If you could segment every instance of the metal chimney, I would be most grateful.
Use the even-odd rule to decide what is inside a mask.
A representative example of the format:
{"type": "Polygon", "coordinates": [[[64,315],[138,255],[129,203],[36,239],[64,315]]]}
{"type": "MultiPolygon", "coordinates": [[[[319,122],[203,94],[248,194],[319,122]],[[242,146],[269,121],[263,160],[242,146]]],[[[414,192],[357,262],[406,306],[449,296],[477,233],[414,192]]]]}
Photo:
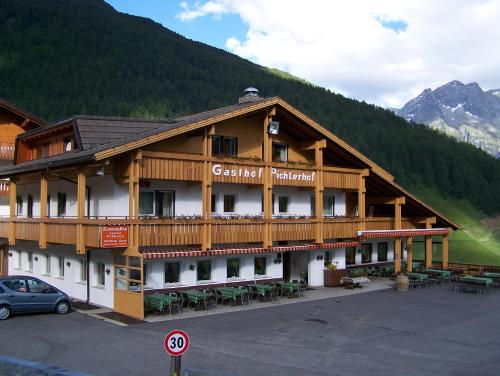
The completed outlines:
{"type": "Polygon", "coordinates": [[[259,92],[259,90],[253,87],[249,87],[244,90],[245,95],[243,97],[239,98],[239,104],[244,103],[256,101],[260,99],[259,92]]]}

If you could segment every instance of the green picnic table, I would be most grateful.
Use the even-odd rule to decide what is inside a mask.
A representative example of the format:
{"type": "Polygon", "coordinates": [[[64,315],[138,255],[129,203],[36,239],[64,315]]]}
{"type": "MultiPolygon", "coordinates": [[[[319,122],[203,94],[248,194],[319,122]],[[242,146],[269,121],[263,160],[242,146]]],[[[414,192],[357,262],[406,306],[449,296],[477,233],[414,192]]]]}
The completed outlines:
{"type": "Polygon", "coordinates": [[[173,306],[176,302],[178,306],[179,315],[181,311],[180,306],[180,302],[178,298],[173,296],[161,294],[153,294],[145,296],[145,306],[147,310],[152,310],[156,311],[163,312],[168,308],[172,314],[172,304],[173,306]]]}
{"type": "Polygon", "coordinates": [[[207,307],[207,301],[213,296],[212,294],[196,290],[187,290],[183,292],[186,295],[188,303],[188,306],[192,303],[196,305],[198,309],[200,308],[200,304],[204,304],[206,309],[207,307]]]}
{"type": "Polygon", "coordinates": [[[440,278],[449,280],[451,277],[451,271],[447,270],[435,269],[429,269],[425,272],[432,275],[439,276],[440,278]]]}
{"type": "Polygon", "coordinates": [[[458,281],[464,283],[474,284],[483,286],[487,287],[491,287],[494,283],[493,279],[484,277],[465,276],[459,278],[458,281]]]}
{"type": "Polygon", "coordinates": [[[291,293],[293,297],[296,292],[299,298],[300,296],[300,284],[298,283],[289,282],[285,282],[281,284],[281,289],[286,292],[291,293]]]}
{"type": "Polygon", "coordinates": [[[267,295],[268,296],[273,300],[275,294],[275,290],[276,290],[275,286],[263,284],[253,284],[255,285],[251,285],[257,292],[258,295],[264,299],[267,295]]]}
{"type": "Polygon", "coordinates": [[[408,275],[409,277],[416,280],[420,282],[427,280],[428,280],[429,276],[427,274],[421,273],[409,272],[408,275]]]}
{"type": "Polygon", "coordinates": [[[500,273],[496,272],[484,272],[483,274],[482,272],[482,277],[493,278],[493,279],[498,278],[500,278],[500,273]]]}
{"type": "Polygon", "coordinates": [[[244,302],[244,299],[247,294],[247,291],[238,288],[232,287],[219,287],[221,288],[216,288],[215,291],[217,291],[219,295],[219,299],[223,302],[226,300],[230,300],[234,302],[233,303],[235,306],[239,298],[243,306],[244,302]]]}

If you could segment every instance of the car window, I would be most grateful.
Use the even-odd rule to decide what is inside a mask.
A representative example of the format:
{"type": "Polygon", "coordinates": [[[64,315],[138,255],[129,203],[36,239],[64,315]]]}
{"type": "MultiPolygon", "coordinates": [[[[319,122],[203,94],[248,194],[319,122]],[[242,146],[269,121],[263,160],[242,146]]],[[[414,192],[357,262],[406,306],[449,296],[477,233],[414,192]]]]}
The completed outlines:
{"type": "Polygon", "coordinates": [[[42,282],[37,280],[31,279],[27,279],[27,282],[29,287],[29,291],[33,293],[41,293],[45,288],[45,283],[42,282]]]}
{"type": "Polygon", "coordinates": [[[9,280],[4,282],[4,285],[8,287],[10,289],[17,292],[28,292],[28,289],[26,284],[26,280],[22,279],[12,279],[14,280],[9,280]]]}
{"type": "Polygon", "coordinates": [[[0,294],[6,293],[5,292],[5,291],[2,287],[1,285],[0,288],[0,294]]]}

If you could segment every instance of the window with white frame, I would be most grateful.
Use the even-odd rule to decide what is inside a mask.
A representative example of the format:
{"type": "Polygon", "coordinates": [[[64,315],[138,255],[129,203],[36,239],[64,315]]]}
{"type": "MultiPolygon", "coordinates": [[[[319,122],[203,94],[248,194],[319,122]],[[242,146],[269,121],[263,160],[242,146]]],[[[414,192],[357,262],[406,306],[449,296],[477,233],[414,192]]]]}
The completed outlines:
{"type": "Polygon", "coordinates": [[[66,193],[60,192],[58,192],[57,197],[57,216],[60,217],[66,216],[67,202],[67,197],[66,193]]]}
{"type": "Polygon", "coordinates": [[[335,209],[334,211],[335,203],[335,197],[330,195],[324,195],[323,200],[323,215],[326,216],[333,217],[335,214],[335,209]]]}
{"type": "Polygon", "coordinates": [[[227,261],[227,278],[239,278],[240,276],[240,259],[238,258],[228,258],[227,261]]]}
{"type": "Polygon", "coordinates": [[[27,252],[27,260],[26,271],[31,272],[33,271],[33,253],[31,252],[27,252]]]}
{"type": "Polygon", "coordinates": [[[17,196],[16,197],[16,215],[21,216],[23,215],[23,197],[19,195],[17,196]]]}
{"type": "Polygon", "coordinates": [[[16,252],[12,255],[14,255],[14,268],[17,269],[21,269],[22,263],[22,254],[19,250],[19,252],[16,252]]]}
{"type": "Polygon", "coordinates": [[[50,275],[51,273],[51,259],[50,255],[45,255],[44,258],[44,263],[45,269],[44,274],[46,275],[50,275]]]}
{"type": "Polygon", "coordinates": [[[288,146],[287,144],[279,143],[274,143],[273,141],[272,146],[272,160],[276,162],[286,162],[288,158],[288,146]]]}
{"type": "Polygon", "coordinates": [[[57,256],[57,268],[58,266],[57,275],[58,277],[63,278],[65,272],[64,267],[65,269],[64,260],[65,262],[64,257],[59,256],[58,258],[57,256]]]}
{"type": "Polygon", "coordinates": [[[101,262],[97,262],[95,265],[95,273],[94,271],[95,277],[95,284],[98,286],[105,286],[105,264],[101,262]]]}
{"type": "Polygon", "coordinates": [[[145,190],[139,192],[139,210],[140,216],[150,216],[167,217],[171,217],[175,216],[175,191],[168,190],[162,191],[149,191],[145,190]]]}
{"type": "Polygon", "coordinates": [[[197,262],[197,281],[207,281],[211,280],[211,260],[203,260],[197,262]]]}
{"type": "Polygon", "coordinates": [[[236,195],[232,194],[225,194],[224,197],[224,213],[233,213],[237,210],[235,210],[236,200],[236,195]]]}
{"type": "Polygon", "coordinates": [[[179,283],[180,281],[180,263],[178,262],[167,262],[165,263],[164,276],[164,282],[165,284],[172,283],[179,283]]]}
{"type": "Polygon", "coordinates": [[[88,269],[87,261],[85,260],[80,260],[80,277],[79,281],[82,282],[86,282],[87,280],[87,267],[88,269]]]}
{"type": "Polygon", "coordinates": [[[265,257],[255,257],[254,260],[254,274],[258,276],[262,276],[266,275],[267,263],[267,258],[265,257]]]}
{"type": "Polygon", "coordinates": [[[287,196],[279,196],[278,199],[278,210],[280,214],[284,214],[289,212],[289,206],[290,198],[287,196]]]}
{"type": "Polygon", "coordinates": [[[218,209],[218,195],[216,194],[212,194],[211,197],[211,212],[213,213],[217,213],[218,209]]]}

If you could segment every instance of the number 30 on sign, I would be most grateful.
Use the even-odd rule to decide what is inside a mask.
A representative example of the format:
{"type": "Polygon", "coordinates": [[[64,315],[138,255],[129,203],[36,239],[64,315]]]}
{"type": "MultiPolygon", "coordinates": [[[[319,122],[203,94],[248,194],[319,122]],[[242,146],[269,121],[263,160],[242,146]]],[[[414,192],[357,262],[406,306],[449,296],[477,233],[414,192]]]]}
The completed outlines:
{"type": "Polygon", "coordinates": [[[179,356],[186,352],[189,346],[189,339],[188,334],[181,330],[174,330],[167,334],[164,341],[164,345],[165,349],[170,355],[175,356],[179,356]]]}

